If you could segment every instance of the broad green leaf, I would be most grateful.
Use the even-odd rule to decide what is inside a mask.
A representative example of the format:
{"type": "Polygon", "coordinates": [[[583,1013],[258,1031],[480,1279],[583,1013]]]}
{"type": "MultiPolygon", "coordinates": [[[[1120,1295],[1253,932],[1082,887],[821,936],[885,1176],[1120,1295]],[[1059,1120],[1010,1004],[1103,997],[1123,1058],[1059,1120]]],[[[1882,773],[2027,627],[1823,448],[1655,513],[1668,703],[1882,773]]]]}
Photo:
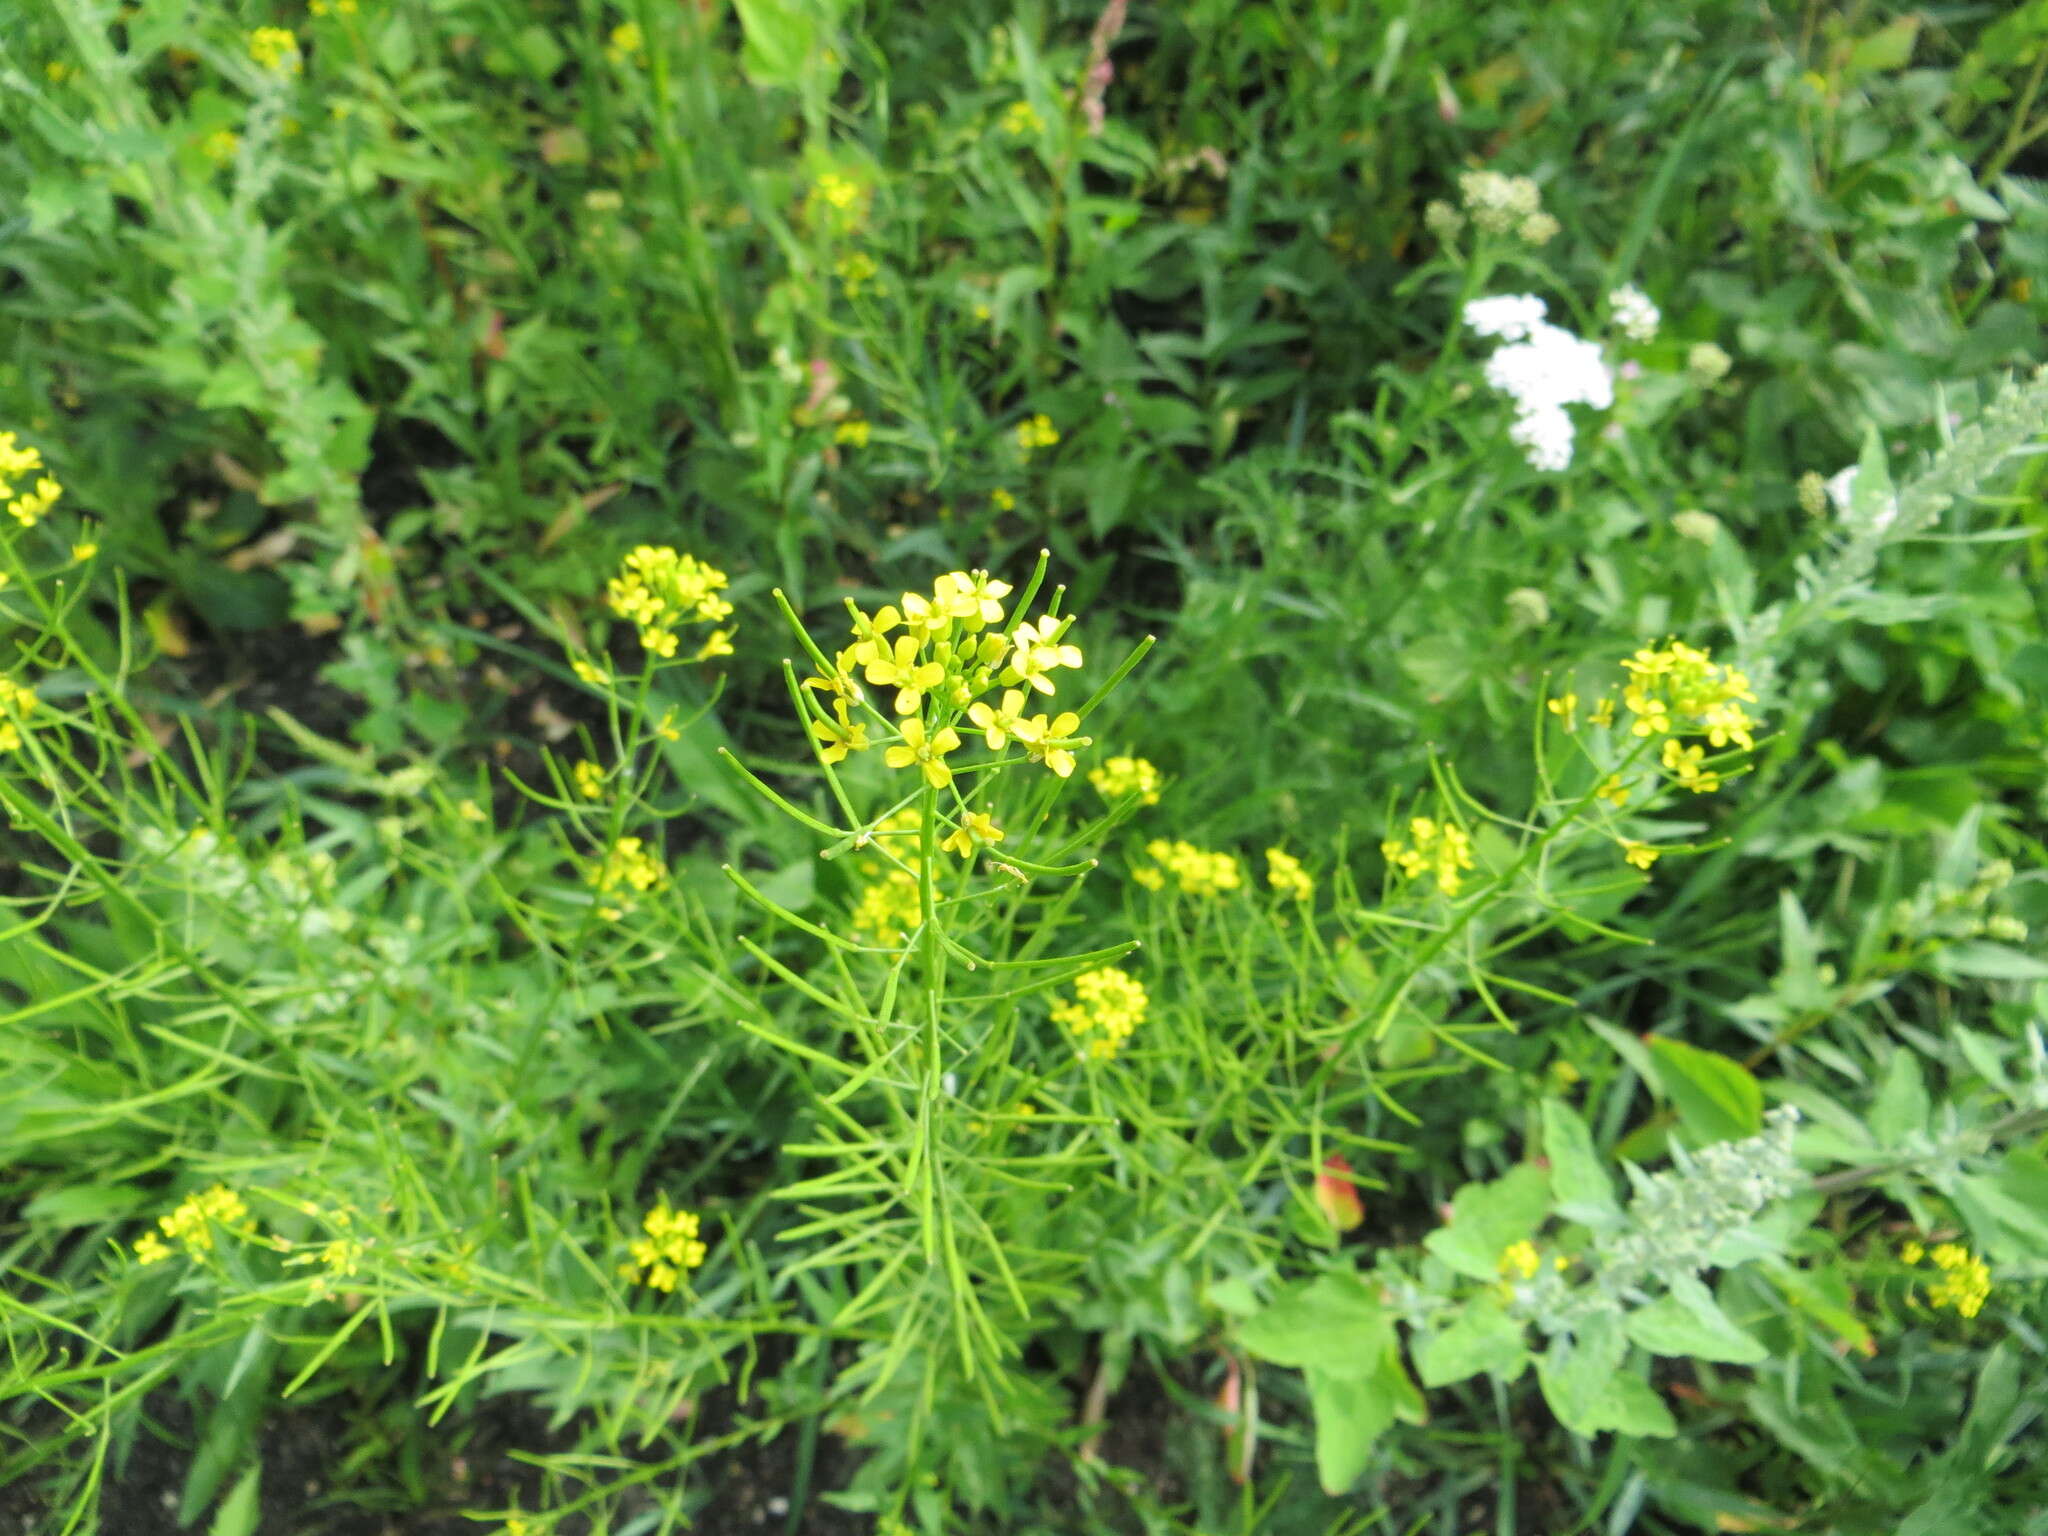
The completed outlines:
{"type": "Polygon", "coordinates": [[[1319,1480],[1325,1493],[1335,1496],[1347,1491],[1369,1464],[1371,1446],[1395,1418],[1396,1399],[1388,1384],[1377,1373],[1360,1376],[1307,1367],[1304,1372],[1314,1414],[1316,1458],[1319,1480]]]}
{"type": "Polygon", "coordinates": [[[755,86],[794,89],[800,87],[807,64],[819,41],[819,22],[807,0],[734,0],[745,38],[741,67],[755,86]]]}
{"type": "Polygon", "coordinates": [[[1880,1148],[1899,1148],[1910,1135],[1926,1130],[1931,1110],[1929,1098],[1913,1053],[1905,1048],[1898,1048],[1893,1053],[1871,1111],[1870,1123],[1880,1148]]]}
{"type": "Polygon", "coordinates": [[[1260,1305],[1250,1283],[1237,1275],[1218,1280],[1205,1288],[1204,1297],[1210,1305],[1234,1316],[1249,1317],[1258,1312],[1260,1305]]]}
{"type": "Polygon", "coordinates": [[[1622,1368],[1627,1346],[1619,1322],[1608,1316],[1594,1321],[1569,1347],[1556,1342],[1538,1362],[1539,1381],[1545,1398],[1566,1428],[1587,1437],[1604,1430],[1643,1436],[1671,1436],[1677,1427],[1666,1405],[1648,1385],[1622,1368]]]}
{"type": "Polygon", "coordinates": [[[2048,979],[2048,962],[2019,949],[1984,941],[1954,945],[1937,951],[1932,960],[1933,968],[1947,977],[1961,979],[2017,981],[2032,981],[2048,979]]]}
{"type": "Polygon", "coordinates": [[[1498,1279],[1501,1252],[1511,1244],[1531,1236],[1549,1213],[1550,1177],[1534,1165],[1524,1163],[1494,1182],[1464,1185],[1453,1198],[1450,1223],[1427,1236],[1425,1246],[1452,1269],[1473,1279],[1498,1279]]]}
{"type": "Polygon", "coordinates": [[[1677,1110],[1683,1127],[1697,1142],[1706,1143],[1745,1138],[1761,1132],[1764,1096],[1754,1077],[1736,1061],[1668,1037],[1657,1037],[1649,1043],[1660,1083],[1677,1110]]]}
{"type": "Polygon", "coordinates": [[[1543,1102],[1544,1151],[1550,1165],[1551,1186],[1559,1215],[1597,1229],[1611,1225],[1621,1217],[1612,1183],[1584,1121],[1569,1105],[1551,1098],[1543,1102]]]}
{"type": "Polygon", "coordinates": [[[1393,1335],[1373,1289],[1355,1274],[1330,1273],[1286,1291],[1239,1327],[1239,1340],[1254,1356],[1275,1364],[1305,1367],[1313,1365],[1326,1374],[1358,1377],[1374,1372],[1393,1335]]]}
{"type": "Polygon", "coordinates": [[[1852,46],[1843,70],[1844,78],[1852,81],[1865,75],[1902,70],[1911,59],[1921,21],[1917,14],[1908,14],[1857,40],[1852,46]]]}
{"type": "Polygon", "coordinates": [[[1507,1317],[1499,1308],[1475,1300],[1453,1326],[1433,1336],[1416,1351],[1416,1369],[1424,1385],[1435,1388],[1487,1371],[1507,1382],[1518,1378],[1529,1363],[1530,1355],[1525,1342],[1523,1325],[1507,1317]]]}
{"type": "Polygon", "coordinates": [[[1632,1341],[1655,1355],[1742,1364],[1758,1362],[1769,1354],[1761,1343],[1727,1319],[1703,1284],[1692,1276],[1674,1276],[1670,1294],[1628,1315],[1627,1334],[1632,1341]]]}

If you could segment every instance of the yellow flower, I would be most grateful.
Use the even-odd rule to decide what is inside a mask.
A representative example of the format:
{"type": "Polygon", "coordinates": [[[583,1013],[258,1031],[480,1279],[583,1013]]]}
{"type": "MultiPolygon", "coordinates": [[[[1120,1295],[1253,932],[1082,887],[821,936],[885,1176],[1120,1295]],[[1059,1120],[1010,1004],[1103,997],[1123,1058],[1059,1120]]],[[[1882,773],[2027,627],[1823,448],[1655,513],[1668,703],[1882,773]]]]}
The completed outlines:
{"type": "Polygon", "coordinates": [[[942,850],[967,859],[977,846],[991,846],[1002,841],[1006,835],[986,813],[972,812],[966,815],[959,825],[940,845],[942,850]]]}
{"type": "Polygon", "coordinates": [[[990,493],[990,502],[998,511],[1006,511],[1013,510],[1016,504],[1015,496],[1006,489],[998,488],[990,493]]]}
{"type": "Polygon", "coordinates": [[[1924,1259],[1926,1252],[1925,1246],[1916,1240],[1909,1239],[1900,1245],[1899,1258],[1908,1265],[1917,1265],[1924,1259]]]}
{"type": "Polygon", "coordinates": [[[1074,978],[1074,999],[1054,1005],[1051,1011],[1052,1020],[1074,1036],[1084,1056],[1102,1062],[1114,1057],[1146,1016],[1150,1000],[1141,982],[1115,967],[1102,967],[1074,978]]]}
{"type": "Polygon", "coordinates": [[[1622,842],[1625,859],[1627,863],[1639,869],[1647,871],[1652,867],[1660,856],[1660,850],[1645,843],[1631,840],[1622,842]]]}
{"type": "Polygon", "coordinates": [[[952,770],[942,759],[959,748],[962,739],[951,726],[944,727],[934,735],[928,735],[921,719],[913,717],[902,721],[898,727],[902,740],[885,751],[884,760],[891,769],[918,765],[928,785],[941,789],[952,782],[952,770]]]}
{"type": "Polygon", "coordinates": [[[1518,1274],[1524,1279],[1532,1278],[1541,1268],[1540,1256],[1532,1242],[1523,1240],[1509,1245],[1503,1252],[1499,1261],[1499,1269],[1504,1276],[1518,1274]]]}
{"type": "Polygon", "coordinates": [[[693,661],[701,661],[734,654],[731,642],[734,631],[727,628],[713,630],[693,655],[693,661]]]}
{"type": "Polygon", "coordinates": [[[156,1232],[145,1232],[133,1245],[134,1254],[140,1264],[150,1265],[169,1258],[172,1251],[156,1232]]]}
{"type": "Polygon", "coordinates": [[[1603,696],[1594,705],[1588,716],[1589,723],[1597,727],[1606,727],[1612,724],[1615,712],[1615,702],[1612,696],[1603,696]]]}
{"type": "Polygon", "coordinates": [[[642,1221],[643,1237],[633,1239],[628,1245],[632,1260],[618,1268],[623,1278],[666,1292],[673,1292],[683,1274],[702,1265],[708,1252],[700,1236],[700,1219],[695,1213],[670,1209],[664,1196],[642,1221]]]}
{"type": "Polygon", "coordinates": [[[277,27],[259,27],[248,34],[247,46],[250,57],[263,68],[277,73],[296,74],[302,70],[303,63],[296,37],[289,30],[277,27]]]}
{"type": "Polygon", "coordinates": [[[609,847],[603,860],[588,871],[586,879],[601,897],[614,898],[598,906],[599,915],[608,921],[619,919],[634,896],[658,888],[666,878],[666,867],[659,855],[647,849],[639,837],[623,837],[615,840],[609,847]]]}
{"type": "Polygon", "coordinates": [[[1695,793],[1708,793],[1718,789],[1721,781],[1717,774],[1702,767],[1703,749],[1697,744],[1686,746],[1675,737],[1665,740],[1661,761],[1683,787],[1695,793]]]}
{"type": "MultiPolygon", "coordinates": [[[[898,637],[892,650],[882,651],[879,641],[863,673],[867,681],[878,686],[895,686],[898,690],[892,703],[898,715],[913,715],[921,708],[925,692],[937,686],[945,677],[945,667],[936,661],[919,661],[921,646],[918,640],[907,634],[898,637]]],[[[893,614],[894,609],[884,609],[885,614],[893,614]]]]}
{"type": "Polygon", "coordinates": [[[1292,897],[1298,901],[1307,901],[1313,898],[1314,883],[1298,859],[1278,848],[1270,848],[1265,852],[1268,863],[1268,883],[1274,889],[1292,897]]]}
{"type": "Polygon", "coordinates": [[[1951,1307],[1966,1319],[1977,1315],[1988,1298],[1991,1286],[1991,1274],[1987,1263],[1960,1244],[1946,1243],[1936,1246],[1928,1256],[1943,1273],[1942,1278],[1928,1289],[1927,1296],[1930,1305],[1937,1308],[1951,1307]]]}
{"type": "Polygon", "coordinates": [[[1429,817],[1413,817],[1409,822],[1409,840],[1390,839],[1381,844],[1382,853],[1403,878],[1413,880],[1427,873],[1432,877],[1443,894],[1455,897],[1462,888],[1463,871],[1475,868],[1469,836],[1454,823],[1440,823],[1429,817]]]}
{"type": "Polygon", "coordinates": [[[921,892],[917,877],[902,869],[890,869],[879,878],[863,887],[850,918],[851,926],[858,932],[870,935],[884,945],[898,945],[921,924],[922,916],[921,892]]]}
{"type": "Polygon", "coordinates": [[[1052,446],[1060,442],[1060,435],[1047,416],[1040,413],[1018,424],[1015,434],[1019,448],[1027,458],[1035,450],[1052,446]]]}
{"type": "MultiPolygon", "coordinates": [[[[732,614],[731,604],[718,595],[729,583],[724,572],[670,547],[640,546],[632,550],[622,562],[619,574],[607,582],[607,602],[615,614],[637,625],[642,646],[660,657],[674,657],[677,647],[676,627],[689,623],[716,624],[732,614]]],[[[730,631],[715,630],[697,657],[730,654],[730,631]]]]}
{"type": "Polygon", "coordinates": [[[841,422],[834,431],[834,442],[856,447],[866,447],[870,440],[871,432],[870,423],[861,417],[855,416],[841,422]]]}
{"type": "Polygon", "coordinates": [[[0,676],[0,752],[19,750],[28,717],[38,706],[38,698],[33,689],[0,676]]]}
{"type": "Polygon", "coordinates": [[[844,760],[849,753],[869,750],[872,744],[867,737],[867,724],[851,722],[844,701],[834,701],[835,722],[813,719],[810,723],[810,731],[818,740],[818,754],[825,764],[835,764],[844,760]]]}
{"type": "Polygon", "coordinates": [[[1007,683],[1025,683],[1040,693],[1051,695],[1055,689],[1049,673],[1058,667],[1077,668],[1083,664],[1083,654],[1077,646],[1059,642],[1067,623],[1047,614],[1034,625],[1027,621],[1012,632],[1011,640],[1014,650],[1003,680],[1007,683]]]}
{"type": "Polygon", "coordinates": [[[1062,779],[1072,776],[1076,763],[1071,747],[1088,744],[1088,739],[1073,736],[1080,724],[1078,715],[1067,711],[1049,721],[1044,714],[1017,723],[1014,733],[1032,761],[1042,763],[1062,779]]]}
{"type": "Polygon", "coordinates": [[[1630,796],[1630,789],[1618,775],[1608,775],[1595,792],[1597,798],[1607,801],[1617,808],[1625,806],[1630,796]]]}
{"type": "Polygon", "coordinates": [[[189,1254],[195,1255],[214,1248],[214,1226],[235,1227],[246,1222],[247,1208],[241,1197],[223,1185],[216,1184],[204,1192],[188,1196],[168,1215],[159,1218],[158,1225],[163,1235],[181,1244],[189,1254]]]}
{"type": "Polygon", "coordinates": [[[83,563],[90,561],[97,555],[99,548],[98,542],[91,537],[74,543],[71,551],[74,562],[83,563]]]}
{"type": "Polygon", "coordinates": [[[1011,688],[1002,694],[999,708],[992,709],[986,702],[976,702],[969,708],[968,718],[975,727],[983,732],[989,750],[1000,750],[1009,740],[1018,736],[1025,723],[1022,712],[1026,701],[1022,690],[1011,688]]]}
{"type": "Polygon", "coordinates": [[[579,680],[593,687],[609,687],[612,680],[609,674],[602,668],[585,659],[577,658],[572,661],[572,670],[579,680]]]}
{"type": "Polygon", "coordinates": [[[466,799],[458,803],[457,808],[458,815],[464,820],[480,824],[488,819],[487,814],[474,799],[466,799]]]}
{"type": "Polygon", "coordinates": [[[1019,136],[1040,131],[1044,126],[1041,118],[1028,102],[1020,101],[1011,104],[1004,113],[1002,123],[1004,130],[1013,135],[1019,136]]]}
{"type": "Polygon", "coordinates": [[[1575,730],[1578,699],[1576,693],[1569,692],[1547,701],[1547,710],[1563,720],[1568,731],[1575,730]]]}
{"type": "Polygon", "coordinates": [[[631,59],[636,59],[644,52],[644,34],[639,24],[629,21],[612,28],[606,50],[608,58],[615,64],[623,64],[631,59]]]}
{"type": "Polygon", "coordinates": [[[1239,889],[1242,884],[1242,870],[1238,860],[1228,853],[1205,851],[1187,842],[1158,839],[1147,844],[1145,852],[1159,868],[1134,870],[1133,878],[1150,889],[1158,890],[1163,887],[1166,874],[1171,874],[1182,893],[1202,897],[1218,895],[1225,891],[1239,889]]]}
{"type": "Polygon", "coordinates": [[[1161,776],[1155,766],[1143,758],[1127,756],[1111,757],[1088,775],[1088,780],[1104,798],[1113,801],[1136,795],[1141,806],[1159,804],[1161,776]]]}
{"type": "Polygon", "coordinates": [[[318,17],[324,17],[330,14],[347,15],[357,14],[359,0],[309,0],[308,8],[311,15],[318,17]]]}
{"type": "Polygon", "coordinates": [[[942,574],[934,584],[935,605],[949,618],[960,621],[972,631],[987,625],[1000,625],[1005,614],[1001,600],[1013,591],[1009,583],[993,578],[985,569],[971,572],[958,571],[942,574]]]}
{"type": "Polygon", "coordinates": [[[572,770],[572,781],[576,792],[586,799],[596,800],[603,798],[605,773],[595,762],[584,760],[576,763],[572,770]]]}

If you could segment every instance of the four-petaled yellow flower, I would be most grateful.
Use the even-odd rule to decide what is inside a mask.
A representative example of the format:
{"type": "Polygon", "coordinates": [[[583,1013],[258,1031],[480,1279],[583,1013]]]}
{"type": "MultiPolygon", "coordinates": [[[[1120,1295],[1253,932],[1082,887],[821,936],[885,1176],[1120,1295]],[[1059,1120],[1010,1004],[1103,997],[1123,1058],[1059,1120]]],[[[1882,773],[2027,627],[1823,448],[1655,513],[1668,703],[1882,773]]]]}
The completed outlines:
{"type": "Polygon", "coordinates": [[[1020,625],[1012,632],[1011,643],[1014,648],[1005,677],[1007,683],[1024,682],[1040,693],[1051,695],[1056,689],[1049,673],[1060,667],[1077,668],[1083,664],[1083,655],[1078,647],[1059,640],[1066,626],[1064,621],[1047,614],[1035,624],[1028,622],[1020,625]]]}
{"type": "Polygon", "coordinates": [[[1072,776],[1076,763],[1071,747],[1088,744],[1088,739],[1074,736],[1080,725],[1078,714],[1065,712],[1050,720],[1043,714],[1018,722],[1015,728],[1016,737],[1032,761],[1042,763],[1063,779],[1072,776]]]}
{"type": "Polygon", "coordinates": [[[989,750],[1001,750],[1010,739],[1019,738],[1026,721],[1022,713],[1026,700],[1022,690],[1011,688],[1002,693],[999,707],[993,709],[984,701],[977,701],[968,709],[968,718],[975,728],[983,732],[989,750]]]}
{"type": "Polygon", "coordinates": [[[863,418],[856,416],[840,422],[834,431],[834,442],[855,447],[866,447],[871,438],[871,424],[863,418]]]}
{"type": "Polygon", "coordinates": [[[1626,863],[1646,871],[1652,867],[1660,856],[1660,849],[1639,841],[1629,840],[1623,842],[1622,846],[1626,863]]]}
{"type": "Polygon", "coordinates": [[[951,726],[943,727],[934,735],[928,735],[923,720],[913,717],[902,721],[898,727],[902,740],[885,751],[884,760],[890,768],[900,768],[918,765],[926,781],[932,788],[942,788],[952,782],[953,774],[943,758],[960,747],[962,739],[951,726]]]}
{"type": "Polygon", "coordinates": [[[851,722],[845,702],[834,700],[835,721],[828,721],[813,718],[810,723],[810,731],[818,740],[818,754],[825,764],[835,764],[843,760],[852,752],[867,751],[872,744],[868,738],[866,722],[851,722]]]}
{"type": "Polygon", "coordinates": [[[1562,719],[1568,731],[1575,730],[1577,721],[1576,715],[1578,700],[1576,693],[1568,692],[1547,701],[1547,710],[1562,719]]]}
{"type": "Polygon", "coordinates": [[[942,850],[964,858],[968,858],[976,847],[992,846],[1004,840],[1005,834],[987,813],[970,812],[941,844],[942,850]]]}
{"type": "Polygon", "coordinates": [[[906,634],[896,639],[893,649],[883,652],[878,643],[864,673],[867,682],[879,686],[893,686],[898,689],[892,705],[899,715],[914,715],[922,706],[924,694],[945,680],[946,668],[936,660],[919,660],[921,644],[914,636],[906,634]]]}

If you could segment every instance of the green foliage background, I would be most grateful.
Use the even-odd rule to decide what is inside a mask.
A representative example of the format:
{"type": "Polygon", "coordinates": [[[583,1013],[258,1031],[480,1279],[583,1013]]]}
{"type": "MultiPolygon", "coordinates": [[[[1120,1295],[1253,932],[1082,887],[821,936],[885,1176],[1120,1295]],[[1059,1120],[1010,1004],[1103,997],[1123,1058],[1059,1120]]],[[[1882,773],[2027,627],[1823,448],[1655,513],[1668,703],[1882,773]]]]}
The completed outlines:
{"type": "MultiPolygon", "coordinates": [[[[358,1511],[570,1532],[737,1528],[725,1467],[756,1464],[788,1531],[2047,1531],[2037,1439],[2048,1238],[2042,855],[2048,726],[2040,382],[2048,304],[2048,6],[1511,4],[1477,9],[1356,0],[1024,5],[674,0],[0,0],[0,426],[39,446],[67,493],[0,591],[0,660],[63,724],[1,759],[0,1479],[49,1530],[119,1529],[128,1472],[170,1436],[185,1526],[339,1533],[358,1511]],[[958,567],[1024,580],[1043,549],[1088,653],[1081,699],[1147,634],[1157,646],[1087,722],[1091,754],[1140,753],[1167,777],[1159,805],[1112,803],[1085,785],[1003,804],[1096,871],[962,920],[982,954],[1047,958],[1137,943],[1153,1013],[1119,1062],[1080,1074],[1032,985],[968,1011],[952,1055],[895,1083],[797,982],[824,976],[864,876],[730,769],[728,754],[810,817],[834,814],[785,688],[778,592],[828,649],[847,598],[871,609],[958,567]],[[1593,1229],[1558,1177],[1526,1220],[1509,1198],[1579,1121],[1603,1169],[1750,1136],[1770,1103],[1799,1107],[1805,1190],[1713,1298],[1763,1356],[1629,1355],[1636,1422],[1572,1425],[1424,1238],[1458,1230],[1570,1248],[1593,1229]],[[1609,690],[1621,657],[1674,635],[1750,672],[1770,731],[1723,790],[1645,809],[1628,833],[1676,850],[1640,873],[1579,812],[1595,783],[1544,699],[1609,690]],[[1569,473],[1530,471],[1458,313],[1471,298],[1526,290],[1627,364],[1613,411],[1585,416],[1569,473]],[[631,688],[639,647],[601,602],[621,555],[643,542],[686,548],[731,573],[737,654],[631,688]],[[133,1263],[135,1236],[216,1181],[308,1255],[356,1222],[371,1258],[345,1295],[249,1246],[182,1269],[133,1263]],[[1548,242],[1445,240],[1424,214],[1479,166],[1535,178],[1561,231],[1548,242]],[[713,1254],[686,1297],[620,1286],[622,1245],[659,1195],[704,1213],[713,1254]],[[1474,828],[1476,893],[1432,906],[1391,877],[1378,845],[1423,812],[1474,828]],[[672,879],[630,922],[597,918],[581,870],[627,832],[662,847],[672,879]],[[1974,1319],[1929,1308],[1898,1243],[1959,1238],[1991,1262],[1994,1297],[1974,1319]],[[1248,888],[1208,902],[1134,882],[1155,837],[1241,855],[1248,888]],[[1415,1385],[1399,1351],[1452,1353],[1386,1300],[1408,1282],[1457,1306],[1478,1373],[1415,1385]],[[465,1489],[451,1461],[512,1403],[534,1443],[506,1498],[465,1489]],[[279,1491],[277,1424],[310,1403],[341,1447],[318,1501],[279,1491]],[[1332,1154],[1356,1173],[1366,1218],[1341,1233],[1315,1195],[1332,1154]],[[1629,282],[1663,311],[1654,341],[1614,341],[1608,294],[1629,282]],[[1304,858],[1320,894],[1300,910],[1262,884],[1269,846],[1304,858]],[[1814,513],[1799,482],[1859,463],[1859,508],[1814,513]],[[932,1266],[912,1190],[981,1246],[932,1266]],[[303,68],[264,69],[246,39],[291,28],[303,68]],[[1097,28],[1112,67],[1095,133],[1084,101],[1097,28]],[[614,775],[597,806],[568,777],[580,758],[614,775]],[[1383,1374],[1316,1375],[1338,1353],[1383,1374]]],[[[845,769],[863,817],[904,793],[870,755],[845,769]]]]}

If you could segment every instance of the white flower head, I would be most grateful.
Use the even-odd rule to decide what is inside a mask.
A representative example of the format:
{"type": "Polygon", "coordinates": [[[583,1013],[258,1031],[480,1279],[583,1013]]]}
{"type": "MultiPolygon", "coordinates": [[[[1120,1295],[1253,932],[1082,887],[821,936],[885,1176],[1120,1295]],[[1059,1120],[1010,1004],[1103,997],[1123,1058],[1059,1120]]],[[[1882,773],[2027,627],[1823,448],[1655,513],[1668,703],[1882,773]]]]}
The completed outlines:
{"type": "Polygon", "coordinates": [[[1609,294],[1609,306],[1615,324],[1631,341],[1646,343],[1655,338],[1661,319],[1660,311],[1647,295],[1633,285],[1626,285],[1609,294]]]}
{"type": "Polygon", "coordinates": [[[1542,319],[1543,302],[1531,295],[1518,295],[1474,301],[1465,310],[1466,321],[1477,333],[1498,336],[1506,341],[1487,362],[1483,373],[1489,385],[1512,398],[1518,414],[1510,435],[1535,469],[1553,473],[1570,465],[1576,429],[1563,407],[1578,404],[1605,410],[1613,404],[1613,377],[1600,347],[1542,319]]]}
{"type": "Polygon", "coordinates": [[[1472,301],[1464,308],[1464,323],[1477,335],[1511,341],[1524,340],[1545,317],[1548,307],[1540,297],[1525,294],[1493,296],[1472,301]]]}
{"type": "Polygon", "coordinates": [[[1510,439],[1522,448],[1531,467],[1544,472],[1558,472],[1568,467],[1572,458],[1575,430],[1571,419],[1561,407],[1545,405],[1525,411],[1519,415],[1510,430],[1510,439]]]}

